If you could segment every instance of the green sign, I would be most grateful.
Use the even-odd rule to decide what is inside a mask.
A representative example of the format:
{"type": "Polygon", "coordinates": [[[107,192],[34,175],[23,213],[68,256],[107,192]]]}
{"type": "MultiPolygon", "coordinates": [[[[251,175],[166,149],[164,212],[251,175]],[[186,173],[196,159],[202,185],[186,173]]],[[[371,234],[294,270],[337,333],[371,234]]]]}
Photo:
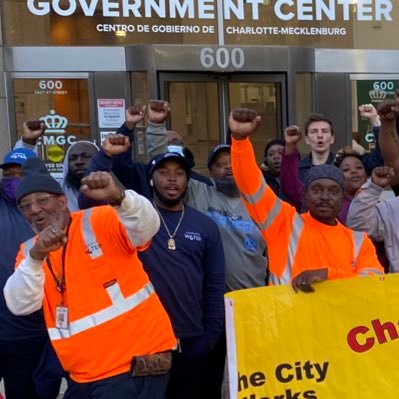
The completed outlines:
{"type": "MultiPolygon", "coordinates": [[[[394,93],[396,88],[399,88],[399,80],[357,80],[357,105],[359,106],[363,104],[371,104],[376,108],[381,101],[390,98],[394,98],[394,93]]],[[[372,126],[367,119],[361,117],[358,112],[358,128],[361,138],[361,143],[367,150],[374,146],[375,142],[372,126]]]]}

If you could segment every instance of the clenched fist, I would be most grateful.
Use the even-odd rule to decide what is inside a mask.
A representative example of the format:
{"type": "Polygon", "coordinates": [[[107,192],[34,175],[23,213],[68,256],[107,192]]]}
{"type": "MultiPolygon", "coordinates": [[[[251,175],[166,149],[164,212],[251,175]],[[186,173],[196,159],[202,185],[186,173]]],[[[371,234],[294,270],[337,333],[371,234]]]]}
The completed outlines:
{"type": "Polygon", "coordinates": [[[106,137],[102,144],[102,149],[107,155],[111,156],[116,156],[124,153],[128,151],[130,147],[130,143],[129,138],[125,136],[120,134],[116,134],[110,133],[106,137]]]}
{"type": "Polygon", "coordinates": [[[45,124],[43,121],[39,120],[31,120],[33,121],[28,121],[24,122],[23,127],[22,140],[26,143],[30,144],[31,145],[36,145],[37,140],[44,134],[45,130],[45,124]]]}
{"type": "Polygon", "coordinates": [[[169,115],[171,110],[170,104],[166,101],[158,100],[152,100],[149,102],[148,111],[148,120],[153,123],[156,124],[161,124],[165,122],[169,115]]]}
{"type": "Polygon", "coordinates": [[[237,140],[242,140],[249,136],[256,131],[259,126],[261,121],[261,117],[257,115],[257,112],[251,109],[243,108],[236,108],[231,111],[229,118],[229,127],[231,131],[233,137],[237,140]]]}
{"type": "Polygon", "coordinates": [[[286,128],[284,132],[284,138],[286,145],[295,145],[301,140],[302,134],[298,126],[292,125],[286,128]]]}
{"type": "Polygon", "coordinates": [[[99,172],[92,172],[81,180],[81,185],[80,190],[83,194],[89,198],[99,201],[105,201],[114,204],[119,204],[124,197],[124,189],[117,183],[109,172],[97,171],[99,172]]]}
{"type": "Polygon", "coordinates": [[[45,227],[38,235],[38,237],[34,245],[29,252],[31,257],[36,260],[43,260],[49,253],[57,250],[66,244],[67,238],[65,231],[61,227],[56,224],[52,224],[45,227]]]}
{"type": "Polygon", "coordinates": [[[126,110],[125,117],[125,124],[128,129],[133,130],[136,125],[141,122],[145,118],[146,112],[146,106],[136,105],[130,107],[126,110]]]}
{"type": "Polygon", "coordinates": [[[383,188],[389,185],[391,181],[395,174],[393,168],[388,166],[380,166],[382,167],[377,167],[373,169],[371,177],[372,182],[377,185],[383,188]]]}
{"type": "Polygon", "coordinates": [[[399,113],[399,106],[398,104],[395,100],[391,99],[387,99],[389,100],[385,100],[378,104],[377,110],[381,120],[384,121],[395,121],[399,113]]]}

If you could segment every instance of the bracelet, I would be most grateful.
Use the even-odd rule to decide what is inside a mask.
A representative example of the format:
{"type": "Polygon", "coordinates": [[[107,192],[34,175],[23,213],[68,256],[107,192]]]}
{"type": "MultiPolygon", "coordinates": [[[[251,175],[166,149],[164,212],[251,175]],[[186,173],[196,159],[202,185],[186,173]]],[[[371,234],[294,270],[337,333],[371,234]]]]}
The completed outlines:
{"type": "Polygon", "coordinates": [[[124,190],[120,188],[121,195],[120,199],[114,202],[109,202],[109,205],[114,206],[112,207],[119,206],[120,206],[126,195],[124,190]]]}

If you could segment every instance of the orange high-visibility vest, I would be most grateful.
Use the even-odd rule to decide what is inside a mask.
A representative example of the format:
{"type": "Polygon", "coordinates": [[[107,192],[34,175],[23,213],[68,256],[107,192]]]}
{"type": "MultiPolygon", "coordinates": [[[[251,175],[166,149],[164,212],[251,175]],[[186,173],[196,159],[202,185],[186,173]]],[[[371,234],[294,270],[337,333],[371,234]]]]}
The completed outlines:
{"type": "Polygon", "coordinates": [[[232,164],[234,177],[246,207],[254,222],[260,230],[267,244],[271,284],[287,284],[297,275],[305,270],[328,268],[328,278],[332,279],[371,274],[382,274],[383,270],[377,258],[374,246],[365,233],[351,230],[337,221],[337,225],[331,226],[319,222],[308,213],[299,215],[291,205],[279,199],[266,184],[256,162],[252,146],[249,139],[241,140],[233,140],[232,149],[232,164]]]}
{"type": "MultiPolygon", "coordinates": [[[[45,260],[43,264],[45,275],[43,309],[49,336],[64,369],[70,373],[72,379],[78,382],[89,382],[120,374],[129,371],[132,356],[156,353],[172,349],[176,342],[170,321],[154,289],[137,256],[137,250],[128,239],[125,228],[119,221],[116,211],[108,205],[79,212],[73,212],[64,262],[65,276],[64,306],[68,309],[69,323],[66,329],[56,328],[56,307],[62,304],[62,296],[56,287],[56,283],[45,260]]],[[[62,269],[62,248],[49,255],[51,265],[57,278],[61,279],[62,269]]],[[[17,259],[17,266],[32,246],[34,238],[23,244],[17,259]]]]}

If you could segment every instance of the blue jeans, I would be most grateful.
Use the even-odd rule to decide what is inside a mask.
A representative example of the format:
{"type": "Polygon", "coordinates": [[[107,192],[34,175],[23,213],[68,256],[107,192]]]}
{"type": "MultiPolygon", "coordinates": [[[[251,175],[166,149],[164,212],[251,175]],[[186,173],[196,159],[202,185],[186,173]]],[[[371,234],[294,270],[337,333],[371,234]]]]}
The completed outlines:
{"type": "Polygon", "coordinates": [[[169,378],[169,374],[152,376],[138,377],[130,377],[128,373],[119,375],[88,383],[78,383],[69,379],[68,387],[63,399],[108,399],[112,398],[123,399],[164,399],[169,378]]]}

